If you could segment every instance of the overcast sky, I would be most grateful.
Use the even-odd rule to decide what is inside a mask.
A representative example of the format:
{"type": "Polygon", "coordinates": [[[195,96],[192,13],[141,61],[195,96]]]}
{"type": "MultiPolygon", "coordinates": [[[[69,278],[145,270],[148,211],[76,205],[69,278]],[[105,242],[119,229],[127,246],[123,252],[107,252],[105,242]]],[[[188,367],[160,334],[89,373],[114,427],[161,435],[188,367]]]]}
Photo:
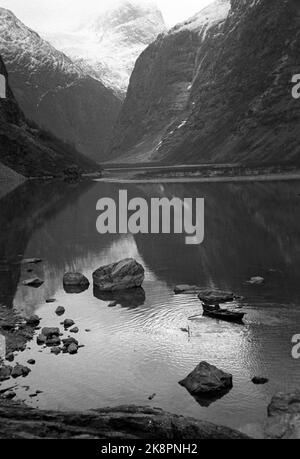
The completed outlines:
{"type": "MultiPolygon", "coordinates": [[[[28,26],[41,33],[45,32],[62,31],[71,29],[77,25],[85,17],[92,17],[98,14],[110,5],[116,3],[116,0],[0,0],[0,6],[11,10],[28,26]]],[[[168,26],[172,26],[179,22],[183,21],[197,12],[207,5],[213,2],[213,0],[152,0],[161,10],[168,26]]],[[[145,0],[134,0],[142,4],[145,0]]]]}

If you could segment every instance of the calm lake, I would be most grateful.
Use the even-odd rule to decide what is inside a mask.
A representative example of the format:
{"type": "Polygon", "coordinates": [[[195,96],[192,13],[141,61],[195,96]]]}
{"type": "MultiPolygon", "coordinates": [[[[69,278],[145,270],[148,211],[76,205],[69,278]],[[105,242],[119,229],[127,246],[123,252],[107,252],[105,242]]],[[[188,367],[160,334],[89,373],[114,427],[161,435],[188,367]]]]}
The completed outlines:
{"type": "Polygon", "coordinates": [[[84,346],[77,355],[52,355],[49,349],[41,350],[33,340],[26,351],[16,356],[16,362],[26,365],[28,358],[37,360],[28,378],[17,380],[17,396],[32,406],[50,409],[86,409],[125,404],[150,405],[159,407],[171,412],[195,417],[238,428],[264,420],[270,399],[275,391],[300,387],[300,360],[294,360],[291,355],[293,335],[300,334],[300,196],[300,181],[284,182],[230,183],[127,184],[92,182],[78,185],[26,183],[0,199],[0,303],[21,310],[27,315],[38,314],[42,319],[41,326],[59,326],[62,319],[54,315],[58,305],[66,307],[65,318],[73,319],[80,330],[76,338],[84,346]],[[118,198],[119,189],[126,189],[130,198],[139,196],[148,200],[155,197],[205,198],[205,240],[201,246],[187,246],[184,235],[100,235],[96,230],[96,203],[102,197],[118,198]],[[196,295],[175,296],[173,290],[176,285],[184,283],[229,290],[245,297],[241,304],[247,314],[244,327],[207,318],[189,322],[187,318],[203,311],[196,295]],[[132,256],[146,268],[144,291],[115,297],[119,304],[115,307],[108,307],[111,299],[93,295],[92,272],[99,267],[132,256]],[[234,387],[229,394],[207,406],[194,398],[178,384],[203,359],[233,374],[234,387]],[[80,294],[66,294],[62,283],[63,275],[69,271],[83,272],[91,281],[90,289],[80,294]],[[15,263],[21,258],[42,257],[43,263],[32,266],[33,273],[28,274],[28,266],[15,263]],[[22,286],[23,280],[36,276],[44,280],[43,286],[37,289],[22,286]],[[261,286],[250,286],[245,282],[253,276],[263,276],[267,282],[261,286]],[[266,376],[271,381],[263,386],[255,386],[250,380],[255,376],[266,376]],[[44,391],[36,400],[28,396],[36,390],[44,391]],[[189,325],[191,329],[191,338],[180,329],[189,325]],[[48,298],[55,298],[57,303],[45,304],[48,298]],[[155,393],[156,397],[151,402],[147,398],[155,393]]]}

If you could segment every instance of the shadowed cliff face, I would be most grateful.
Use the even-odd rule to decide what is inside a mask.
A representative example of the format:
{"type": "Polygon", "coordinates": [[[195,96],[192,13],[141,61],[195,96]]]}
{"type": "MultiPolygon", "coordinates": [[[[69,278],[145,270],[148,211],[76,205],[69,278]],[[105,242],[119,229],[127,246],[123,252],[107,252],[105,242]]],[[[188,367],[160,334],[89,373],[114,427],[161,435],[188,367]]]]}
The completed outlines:
{"type": "MultiPolygon", "coordinates": [[[[174,163],[271,162],[299,162],[299,135],[300,103],[291,96],[291,77],[299,71],[298,51],[300,43],[300,3],[290,0],[261,0],[256,2],[232,1],[228,16],[221,15],[207,24],[200,21],[189,21],[176,27],[167,34],[158,38],[140,57],[133,73],[127,97],[116,130],[116,139],[112,148],[113,156],[128,160],[136,160],[140,153],[142,160],[162,161],[174,163]]],[[[227,2],[221,1],[215,3],[215,12],[223,5],[227,2]]]]}
{"type": "Polygon", "coordinates": [[[4,75],[6,82],[5,87],[6,85],[6,99],[4,98],[0,99],[0,120],[1,124],[5,123],[12,123],[16,125],[21,125],[25,122],[25,118],[23,114],[19,108],[15,98],[8,84],[8,74],[5,66],[1,56],[0,57],[0,75],[4,75]]]}
{"type": "MultiPolygon", "coordinates": [[[[68,146],[51,136],[30,127],[15,98],[8,82],[8,74],[2,59],[0,55],[0,73],[6,77],[6,92],[7,98],[0,98],[0,162],[17,173],[27,177],[32,176],[40,176],[57,175],[63,172],[67,168],[75,166],[80,170],[89,172],[97,170],[97,165],[85,157],[79,154],[72,148],[68,146]]],[[[6,168],[2,168],[4,176],[8,175],[6,168]]]]}

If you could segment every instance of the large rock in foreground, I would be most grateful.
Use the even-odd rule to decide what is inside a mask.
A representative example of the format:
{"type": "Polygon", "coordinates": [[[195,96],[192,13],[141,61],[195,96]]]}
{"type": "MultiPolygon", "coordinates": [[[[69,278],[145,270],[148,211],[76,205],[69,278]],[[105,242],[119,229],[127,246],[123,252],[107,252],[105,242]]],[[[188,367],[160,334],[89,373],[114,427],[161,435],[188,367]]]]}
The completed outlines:
{"type": "Polygon", "coordinates": [[[268,417],[264,422],[257,424],[250,424],[243,428],[244,433],[256,439],[300,439],[300,390],[298,389],[293,391],[285,393],[286,392],[279,392],[274,395],[268,407],[268,417]]]}
{"type": "Polygon", "coordinates": [[[217,395],[225,394],[227,392],[231,389],[233,385],[232,380],[232,375],[224,372],[216,367],[206,362],[201,362],[195,369],[192,373],[191,373],[183,380],[178,383],[187,389],[193,396],[214,397],[217,395]]]}
{"type": "Polygon", "coordinates": [[[107,266],[101,267],[93,273],[94,286],[99,290],[108,292],[124,290],[141,287],[145,277],[145,272],[143,266],[133,259],[125,259],[121,261],[107,266]]]}
{"type": "Polygon", "coordinates": [[[170,414],[156,408],[129,406],[102,409],[85,412],[58,412],[42,411],[15,404],[0,401],[0,439],[26,439],[30,438],[39,439],[75,439],[79,438],[94,439],[141,439],[170,440],[233,439],[245,439],[250,438],[237,431],[224,427],[190,418],[170,414]]]}
{"type": "Polygon", "coordinates": [[[273,398],[268,408],[268,419],[264,426],[264,437],[270,439],[300,439],[300,390],[296,390],[289,393],[278,392],[273,398]]]}
{"type": "Polygon", "coordinates": [[[289,393],[280,392],[274,395],[268,408],[268,414],[270,417],[279,416],[286,414],[300,414],[300,391],[299,389],[289,393]]]}

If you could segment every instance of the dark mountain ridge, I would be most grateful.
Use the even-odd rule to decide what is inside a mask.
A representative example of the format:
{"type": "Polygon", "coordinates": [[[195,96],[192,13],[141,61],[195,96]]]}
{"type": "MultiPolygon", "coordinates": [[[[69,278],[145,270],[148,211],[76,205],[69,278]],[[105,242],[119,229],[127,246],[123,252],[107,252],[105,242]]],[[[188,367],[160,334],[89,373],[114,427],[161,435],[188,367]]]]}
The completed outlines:
{"type": "Polygon", "coordinates": [[[299,142],[300,103],[291,96],[292,75],[299,73],[300,67],[298,52],[300,45],[300,3],[294,0],[258,0],[254,1],[218,0],[215,3],[184,23],[177,26],[168,33],[159,36],[157,40],[147,48],[137,61],[131,80],[127,96],[116,127],[110,157],[120,162],[150,161],[174,164],[213,163],[300,163],[299,142]]]}
{"type": "MultiPolygon", "coordinates": [[[[75,149],[60,141],[50,134],[40,130],[27,121],[16,100],[8,82],[8,74],[1,56],[0,57],[0,74],[4,75],[6,83],[6,98],[0,98],[0,163],[21,175],[27,177],[59,176],[68,170],[74,168],[80,172],[93,172],[101,169],[95,163],[77,152],[75,149]]],[[[3,174],[5,175],[6,168],[3,168],[3,174]]]]}

